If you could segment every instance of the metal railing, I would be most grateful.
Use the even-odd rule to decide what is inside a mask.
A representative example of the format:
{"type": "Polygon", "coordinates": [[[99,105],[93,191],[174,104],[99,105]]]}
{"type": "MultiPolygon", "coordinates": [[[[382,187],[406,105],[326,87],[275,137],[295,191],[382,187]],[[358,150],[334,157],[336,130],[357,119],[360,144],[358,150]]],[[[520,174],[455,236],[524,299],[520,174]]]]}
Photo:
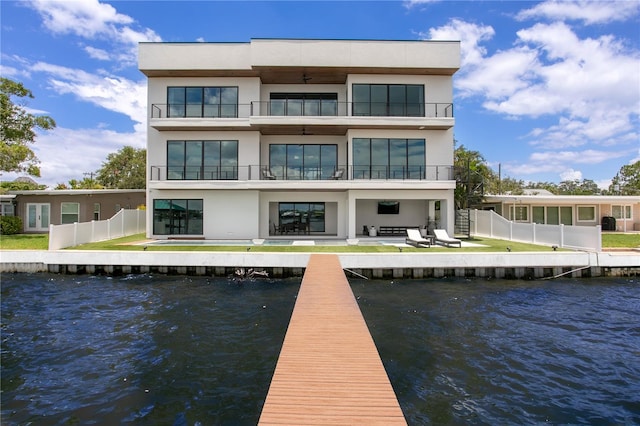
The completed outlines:
{"type": "Polygon", "coordinates": [[[453,166],[447,165],[412,166],[355,166],[351,165],[318,167],[299,166],[265,165],[247,165],[243,166],[206,166],[198,167],[150,166],[150,181],[198,181],[207,180],[211,181],[256,180],[290,181],[345,180],[390,180],[433,181],[454,180],[453,166]]]}
{"type": "Polygon", "coordinates": [[[251,116],[294,117],[324,117],[337,116],[344,117],[348,116],[359,117],[404,117],[447,118],[453,117],[453,103],[431,103],[409,104],[405,103],[343,102],[324,100],[310,101],[278,100],[276,101],[255,101],[248,104],[187,105],[161,104],[151,104],[151,118],[155,119],[176,118],[205,118],[216,119],[247,118],[251,116]]]}

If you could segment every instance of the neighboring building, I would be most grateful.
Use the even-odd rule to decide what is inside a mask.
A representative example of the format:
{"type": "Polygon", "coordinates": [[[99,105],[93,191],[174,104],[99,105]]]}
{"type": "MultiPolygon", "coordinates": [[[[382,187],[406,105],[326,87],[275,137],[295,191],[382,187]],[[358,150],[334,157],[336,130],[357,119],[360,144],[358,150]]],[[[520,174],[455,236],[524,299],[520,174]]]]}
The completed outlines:
{"type": "Polygon", "coordinates": [[[491,209],[505,218],[519,222],[543,224],[586,226],[602,225],[602,231],[640,231],[640,196],[607,196],[553,195],[545,191],[535,195],[488,195],[484,197],[483,210],[491,209]]]}
{"type": "Polygon", "coordinates": [[[318,237],[355,238],[372,225],[383,231],[392,227],[437,225],[453,233],[455,180],[453,176],[454,132],[452,76],[460,66],[460,46],[458,41],[395,41],[254,39],[246,43],[140,43],[139,68],[148,78],[148,127],[147,236],[153,238],[188,237],[212,239],[264,238],[282,234],[318,237]]]}
{"type": "Polygon", "coordinates": [[[50,224],[57,225],[78,222],[88,222],[94,220],[104,220],[110,218],[121,209],[135,209],[145,205],[146,192],[143,188],[134,190],[48,190],[10,191],[2,197],[2,212],[12,210],[12,215],[22,217],[24,233],[41,233],[48,232],[50,224]],[[11,209],[6,205],[10,201],[11,209]]]}

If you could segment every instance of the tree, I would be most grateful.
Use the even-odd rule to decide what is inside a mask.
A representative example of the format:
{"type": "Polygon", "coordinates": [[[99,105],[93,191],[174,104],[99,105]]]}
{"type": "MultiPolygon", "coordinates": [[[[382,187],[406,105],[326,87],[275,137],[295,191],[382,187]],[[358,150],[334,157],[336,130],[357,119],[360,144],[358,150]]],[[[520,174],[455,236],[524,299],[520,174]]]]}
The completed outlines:
{"type": "Polygon", "coordinates": [[[609,187],[608,192],[614,195],[640,195],[640,160],[634,163],[622,166],[620,170],[612,180],[611,184],[609,187]]]}
{"type": "Polygon", "coordinates": [[[558,186],[558,195],[596,195],[600,194],[600,190],[595,182],[591,180],[587,179],[579,180],[578,179],[574,180],[562,181],[558,186]]]}
{"type": "Polygon", "coordinates": [[[86,177],[81,180],[74,179],[68,180],[68,184],[60,183],[56,184],[55,190],[74,189],[101,189],[104,187],[98,183],[95,179],[87,178],[86,177]]]}
{"type": "Polygon", "coordinates": [[[115,153],[109,154],[106,160],[98,171],[96,181],[105,188],[126,189],[146,189],[146,149],[137,149],[127,145],[115,153]]]}
{"type": "Polygon", "coordinates": [[[33,98],[33,93],[20,83],[0,76],[0,135],[1,139],[0,150],[0,172],[24,172],[33,176],[40,176],[39,161],[29,145],[35,142],[36,134],[36,129],[49,130],[55,128],[55,122],[51,117],[44,115],[37,116],[27,112],[24,106],[16,104],[12,101],[11,97],[26,98],[33,98]]]}
{"type": "Polygon", "coordinates": [[[472,151],[465,148],[463,144],[454,150],[454,172],[457,183],[454,196],[456,205],[458,209],[465,209],[480,204],[484,195],[484,189],[486,185],[496,179],[495,174],[486,164],[484,157],[477,151],[472,151]]]}

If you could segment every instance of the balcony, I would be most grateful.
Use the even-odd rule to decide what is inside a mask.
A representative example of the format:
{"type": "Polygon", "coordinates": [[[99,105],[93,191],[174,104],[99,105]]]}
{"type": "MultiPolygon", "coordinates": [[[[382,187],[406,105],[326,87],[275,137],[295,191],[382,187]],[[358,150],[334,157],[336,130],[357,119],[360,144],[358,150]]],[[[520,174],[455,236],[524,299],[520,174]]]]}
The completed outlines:
{"type": "Polygon", "coordinates": [[[285,182],[304,182],[323,181],[332,182],[351,181],[391,181],[395,182],[404,181],[453,181],[453,166],[447,165],[412,166],[348,166],[309,167],[301,166],[297,167],[276,165],[249,165],[247,166],[206,166],[202,167],[150,166],[150,181],[190,182],[199,181],[221,182],[238,181],[267,181],[277,184],[285,182]]]}
{"type": "Polygon", "coordinates": [[[347,129],[360,128],[385,128],[418,130],[429,129],[444,130],[452,128],[454,124],[452,103],[397,104],[386,103],[339,102],[332,100],[273,100],[271,101],[256,101],[249,104],[219,105],[182,105],[152,104],[151,111],[150,126],[158,130],[257,130],[265,134],[300,134],[303,126],[316,126],[318,134],[345,134],[347,129]]]}

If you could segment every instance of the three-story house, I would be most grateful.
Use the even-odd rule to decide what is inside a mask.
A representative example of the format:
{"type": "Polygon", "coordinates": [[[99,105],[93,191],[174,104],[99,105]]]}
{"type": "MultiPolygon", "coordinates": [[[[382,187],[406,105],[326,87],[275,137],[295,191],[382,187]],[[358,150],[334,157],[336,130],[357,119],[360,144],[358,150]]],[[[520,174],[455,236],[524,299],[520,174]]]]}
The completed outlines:
{"type": "Polygon", "coordinates": [[[140,43],[139,68],[148,78],[147,194],[148,238],[253,239],[279,237],[347,239],[368,236],[374,226],[378,233],[396,233],[404,227],[438,227],[453,232],[454,220],[453,136],[454,132],[452,76],[460,66],[460,49],[458,41],[407,41],[254,39],[245,43],[140,43]]]}

